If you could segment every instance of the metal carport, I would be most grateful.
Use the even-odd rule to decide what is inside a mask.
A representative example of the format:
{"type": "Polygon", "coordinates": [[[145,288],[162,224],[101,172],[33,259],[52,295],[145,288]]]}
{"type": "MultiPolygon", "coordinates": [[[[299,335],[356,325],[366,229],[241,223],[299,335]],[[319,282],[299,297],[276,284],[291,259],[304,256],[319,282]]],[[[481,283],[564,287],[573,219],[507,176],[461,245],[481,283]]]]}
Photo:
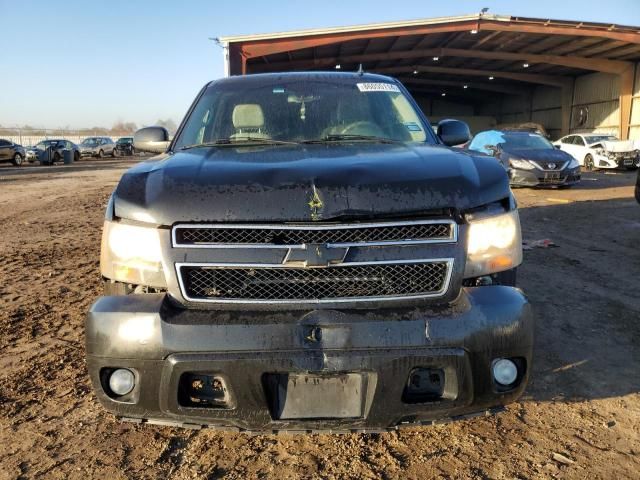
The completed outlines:
{"type": "Polygon", "coordinates": [[[219,39],[225,50],[226,74],[231,75],[284,71],[330,70],[336,68],[356,71],[361,63],[366,71],[392,75],[401,79],[425,109],[438,105],[444,113],[466,112],[473,116],[489,115],[501,121],[537,121],[546,125],[555,136],[576,131],[610,131],[625,139],[630,135],[640,139],[640,92],[636,91],[636,107],[632,124],[632,105],[634,101],[634,88],[639,89],[636,71],[640,55],[640,27],[584,22],[481,14],[473,15],[258,35],[224,37],[219,39]],[[594,118],[588,119],[591,107],[594,118]]]}

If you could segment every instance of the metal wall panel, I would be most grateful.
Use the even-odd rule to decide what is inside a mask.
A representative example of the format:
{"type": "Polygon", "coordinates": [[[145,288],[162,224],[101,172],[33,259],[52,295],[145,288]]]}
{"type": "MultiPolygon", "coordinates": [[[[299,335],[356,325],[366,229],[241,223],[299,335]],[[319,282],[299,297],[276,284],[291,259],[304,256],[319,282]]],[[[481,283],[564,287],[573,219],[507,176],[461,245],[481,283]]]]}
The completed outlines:
{"type": "Polygon", "coordinates": [[[540,110],[532,112],[532,121],[536,123],[542,124],[547,130],[560,130],[562,127],[562,123],[561,108],[555,108],[553,109],[540,110]]]}
{"type": "Polygon", "coordinates": [[[473,105],[444,100],[434,99],[432,102],[432,116],[458,116],[462,115],[467,116],[474,115],[474,110],[473,105]]]}
{"type": "Polygon", "coordinates": [[[561,89],[556,87],[546,86],[539,86],[534,89],[532,102],[533,110],[540,110],[544,109],[557,108],[561,107],[561,89]]]}
{"type": "Polygon", "coordinates": [[[619,78],[617,75],[601,73],[594,73],[577,77],[575,81],[574,101],[573,102],[574,105],[582,105],[619,99],[619,78]]]}

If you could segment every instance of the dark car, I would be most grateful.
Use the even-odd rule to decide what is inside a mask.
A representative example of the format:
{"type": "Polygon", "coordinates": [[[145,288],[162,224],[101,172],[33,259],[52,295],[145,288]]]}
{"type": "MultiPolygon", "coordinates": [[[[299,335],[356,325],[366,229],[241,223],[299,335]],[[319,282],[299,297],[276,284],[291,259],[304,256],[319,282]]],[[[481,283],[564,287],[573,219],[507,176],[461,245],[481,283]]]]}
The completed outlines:
{"type": "Polygon", "coordinates": [[[213,81],[203,88],[171,142],[165,128],[151,126],[135,133],[135,150],[164,153],[125,172],[106,207],[101,260],[106,295],[95,302],[85,320],[87,366],[97,398],[109,411],[128,421],[255,431],[360,431],[381,430],[495,413],[522,395],[531,369],[533,321],[528,302],[515,283],[515,269],[522,261],[520,222],[506,172],[493,158],[446,146],[462,144],[470,138],[467,125],[454,120],[442,120],[435,134],[414,100],[396,79],[372,74],[317,72],[239,76],[213,81]]]}
{"type": "Polygon", "coordinates": [[[468,149],[494,156],[504,167],[509,172],[510,184],[514,186],[568,186],[579,183],[581,176],[579,163],[569,154],[558,149],[545,138],[536,133],[506,130],[490,130],[478,133],[468,145],[468,149]]]}
{"type": "Polygon", "coordinates": [[[115,150],[117,155],[124,156],[124,155],[131,156],[135,155],[135,149],[133,143],[133,137],[121,137],[116,141],[115,150]]]}
{"type": "Polygon", "coordinates": [[[4,139],[0,139],[0,162],[10,162],[17,166],[21,166],[26,157],[26,152],[24,147],[9,140],[4,139]]]}
{"type": "Polygon", "coordinates": [[[64,158],[64,151],[69,150],[73,151],[74,162],[80,160],[80,152],[78,146],[72,142],[64,139],[48,139],[38,143],[27,151],[27,159],[31,162],[38,161],[42,164],[52,165],[63,160],[64,158]]]}

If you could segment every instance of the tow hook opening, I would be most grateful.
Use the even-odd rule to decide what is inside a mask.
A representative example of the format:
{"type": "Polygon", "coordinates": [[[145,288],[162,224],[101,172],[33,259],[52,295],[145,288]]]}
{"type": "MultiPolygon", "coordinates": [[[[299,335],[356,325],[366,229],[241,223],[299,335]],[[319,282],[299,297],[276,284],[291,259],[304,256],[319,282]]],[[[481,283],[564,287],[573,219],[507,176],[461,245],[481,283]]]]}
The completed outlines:
{"type": "Polygon", "coordinates": [[[432,402],[438,401],[443,399],[445,384],[445,373],[443,369],[425,368],[414,368],[410,373],[405,386],[402,398],[402,402],[410,404],[432,402]]]}
{"type": "Polygon", "coordinates": [[[216,374],[185,372],[180,377],[178,388],[178,402],[180,406],[191,408],[219,408],[228,409],[233,407],[227,381],[223,376],[216,374]]]}

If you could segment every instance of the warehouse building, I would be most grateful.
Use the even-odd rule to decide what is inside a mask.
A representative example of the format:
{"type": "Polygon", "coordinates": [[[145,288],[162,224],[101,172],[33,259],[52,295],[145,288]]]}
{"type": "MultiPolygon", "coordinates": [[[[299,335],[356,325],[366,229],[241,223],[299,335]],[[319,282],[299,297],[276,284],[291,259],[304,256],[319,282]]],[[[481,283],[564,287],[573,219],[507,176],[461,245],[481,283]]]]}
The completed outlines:
{"type": "Polygon", "coordinates": [[[542,125],[553,139],[569,133],[586,132],[610,133],[624,139],[640,139],[640,27],[583,22],[481,14],[474,15],[259,35],[225,37],[219,39],[224,48],[227,76],[267,72],[329,70],[356,71],[361,64],[365,71],[396,76],[407,86],[431,121],[451,116],[467,121],[473,131],[509,124],[531,122],[542,125]]]}

